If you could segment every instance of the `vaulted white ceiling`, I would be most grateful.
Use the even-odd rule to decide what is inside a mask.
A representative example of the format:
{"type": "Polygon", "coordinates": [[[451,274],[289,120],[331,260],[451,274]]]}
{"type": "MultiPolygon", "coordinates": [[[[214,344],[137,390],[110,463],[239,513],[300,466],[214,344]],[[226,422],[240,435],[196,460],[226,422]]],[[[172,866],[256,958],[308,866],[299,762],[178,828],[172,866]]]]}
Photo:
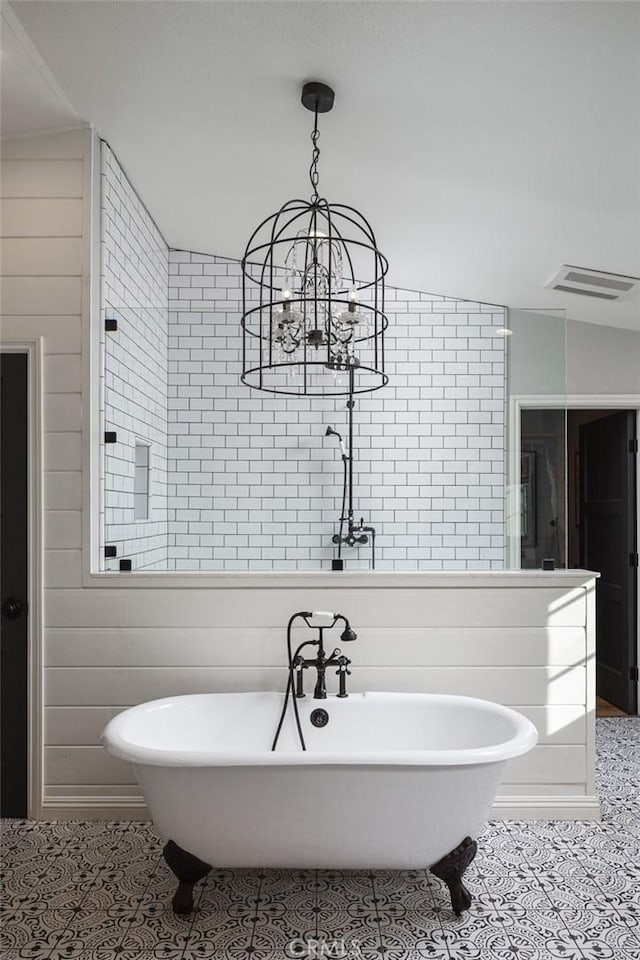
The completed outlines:
{"type": "Polygon", "coordinates": [[[5,72],[3,89],[5,134],[69,123],[61,99],[108,140],[172,246],[239,257],[254,225],[292,196],[308,196],[309,135],[312,118],[298,103],[303,80],[323,79],[336,89],[335,110],[321,119],[321,187],[328,199],[356,205],[370,220],[391,263],[392,284],[518,307],[566,309],[568,317],[640,329],[640,297],[609,303],[545,289],[545,284],[563,263],[638,276],[640,268],[640,4],[620,2],[372,2],[317,0],[206,2],[60,2],[13,2],[13,9],[44,62],[38,69],[60,85],[46,123],[37,91],[5,72]]]}
{"type": "Polygon", "coordinates": [[[18,19],[13,15],[9,4],[3,3],[0,7],[0,107],[0,128],[3,135],[27,135],[36,130],[52,129],[78,124],[79,117],[44,62],[18,19]]]}

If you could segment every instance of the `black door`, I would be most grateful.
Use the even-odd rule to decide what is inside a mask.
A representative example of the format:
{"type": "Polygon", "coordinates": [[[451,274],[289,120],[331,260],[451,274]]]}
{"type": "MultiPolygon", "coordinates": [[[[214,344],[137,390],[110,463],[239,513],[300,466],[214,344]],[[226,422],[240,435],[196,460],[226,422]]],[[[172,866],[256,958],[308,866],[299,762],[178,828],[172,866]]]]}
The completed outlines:
{"type": "Polygon", "coordinates": [[[625,411],[580,426],[581,496],[581,561],[583,567],[600,572],[601,576],[597,583],[596,633],[597,694],[628,713],[636,713],[636,684],[632,673],[635,666],[635,635],[637,610],[636,527],[636,456],[634,452],[635,426],[635,412],[625,411]]]}
{"type": "Polygon", "coordinates": [[[1,629],[0,648],[0,814],[5,817],[27,817],[27,668],[28,524],[27,501],[28,479],[27,440],[28,419],[27,354],[5,353],[0,355],[0,517],[1,521],[0,574],[1,629]]]}

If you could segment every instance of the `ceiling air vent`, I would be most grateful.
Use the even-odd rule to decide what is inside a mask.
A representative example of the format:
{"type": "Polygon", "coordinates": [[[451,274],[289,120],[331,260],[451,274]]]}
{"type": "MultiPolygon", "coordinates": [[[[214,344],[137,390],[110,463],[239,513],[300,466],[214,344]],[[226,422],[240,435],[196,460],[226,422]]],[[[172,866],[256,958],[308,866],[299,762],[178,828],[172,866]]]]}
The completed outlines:
{"type": "Polygon", "coordinates": [[[627,276],[568,265],[563,265],[561,269],[546,286],[552,289],[578,294],[584,296],[612,301],[621,299],[629,295],[640,283],[640,278],[627,276]]]}

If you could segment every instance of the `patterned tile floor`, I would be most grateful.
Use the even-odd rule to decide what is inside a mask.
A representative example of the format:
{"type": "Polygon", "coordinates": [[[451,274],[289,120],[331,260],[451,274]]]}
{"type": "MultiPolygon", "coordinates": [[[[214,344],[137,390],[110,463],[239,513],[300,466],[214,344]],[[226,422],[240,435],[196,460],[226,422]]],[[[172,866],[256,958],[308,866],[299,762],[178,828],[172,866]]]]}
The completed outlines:
{"type": "Polygon", "coordinates": [[[161,842],[148,823],[3,821],[2,843],[5,883],[1,897],[0,957],[4,960],[73,960],[195,960],[201,958],[276,960],[287,958],[374,958],[378,960],[490,960],[575,960],[640,960],[640,719],[598,719],[598,770],[604,822],[493,822],[481,836],[478,856],[465,877],[475,898],[471,909],[459,919],[452,914],[445,887],[423,871],[332,872],[328,871],[214,870],[198,889],[197,911],[189,918],[174,917],[169,904],[176,883],[160,856],[161,842]]]}

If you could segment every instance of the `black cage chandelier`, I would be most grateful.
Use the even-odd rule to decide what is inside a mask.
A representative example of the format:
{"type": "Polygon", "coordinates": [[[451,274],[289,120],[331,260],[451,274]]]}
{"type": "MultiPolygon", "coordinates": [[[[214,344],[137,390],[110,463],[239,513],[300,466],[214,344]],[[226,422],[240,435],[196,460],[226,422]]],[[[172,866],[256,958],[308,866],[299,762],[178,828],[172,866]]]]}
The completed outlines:
{"type": "Polygon", "coordinates": [[[365,217],[354,208],[343,204],[330,204],[318,194],[319,129],[318,115],[332,110],[335,92],[325,84],[314,82],[303,85],[301,103],[314,114],[310,176],[313,192],[309,201],[298,199],[289,201],[261,223],[250,238],[242,260],[243,288],[243,364],[242,381],[249,386],[276,394],[330,396],[369,392],[386,385],[384,342],[388,321],[384,312],[386,259],[377,247],[374,232],[365,217]]]}

